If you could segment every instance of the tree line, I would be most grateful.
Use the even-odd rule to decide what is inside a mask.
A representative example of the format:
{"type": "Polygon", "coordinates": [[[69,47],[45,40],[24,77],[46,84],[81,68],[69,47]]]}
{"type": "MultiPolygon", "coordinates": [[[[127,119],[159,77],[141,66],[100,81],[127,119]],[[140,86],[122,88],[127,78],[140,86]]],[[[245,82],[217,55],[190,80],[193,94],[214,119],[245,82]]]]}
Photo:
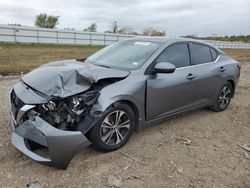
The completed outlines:
{"type": "MultiPolygon", "coordinates": [[[[105,31],[105,33],[115,33],[132,35],[136,35],[155,36],[165,36],[165,31],[161,31],[157,29],[151,27],[144,29],[142,33],[136,32],[133,28],[126,26],[120,26],[117,21],[113,21],[110,26],[110,30],[105,31]]],[[[35,19],[35,26],[42,28],[55,28],[59,23],[59,16],[47,15],[46,13],[42,13],[38,15],[37,15],[35,19]]],[[[91,23],[89,26],[84,29],[83,30],[87,32],[97,32],[97,24],[95,23],[91,23]]],[[[69,28],[64,28],[64,30],[69,30],[73,31],[76,29],[72,28],[68,27],[69,28]]]]}
{"type": "Polygon", "coordinates": [[[204,37],[200,37],[193,35],[187,35],[183,37],[196,39],[209,40],[215,40],[222,41],[235,42],[239,41],[243,42],[250,43],[250,35],[241,35],[235,36],[237,35],[227,36],[229,35],[223,36],[212,36],[204,37]]]}
{"type": "MultiPolygon", "coordinates": [[[[132,28],[128,26],[120,26],[117,21],[113,21],[110,26],[109,30],[105,31],[105,33],[115,33],[133,35],[155,36],[166,36],[166,35],[165,31],[162,31],[152,27],[145,28],[142,32],[138,32],[136,31],[132,28]]],[[[45,13],[40,13],[42,14],[37,15],[35,19],[35,26],[42,28],[55,28],[59,23],[59,16],[49,15],[45,13]]],[[[227,36],[216,36],[200,37],[196,35],[187,35],[182,37],[197,39],[210,40],[230,41],[235,42],[235,41],[250,42],[250,35],[243,35],[235,36],[237,35],[227,36]]],[[[83,30],[87,32],[97,32],[97,25],[96,23],[92,23],[87,27],[83,29],[83,30]]],[[[64,28],[64,30],[69,30],[73,31],[76,29],[72,28],[64,28]]],[[[19,24],[13,24],[16,25],[21,25],[19,24]]]]}

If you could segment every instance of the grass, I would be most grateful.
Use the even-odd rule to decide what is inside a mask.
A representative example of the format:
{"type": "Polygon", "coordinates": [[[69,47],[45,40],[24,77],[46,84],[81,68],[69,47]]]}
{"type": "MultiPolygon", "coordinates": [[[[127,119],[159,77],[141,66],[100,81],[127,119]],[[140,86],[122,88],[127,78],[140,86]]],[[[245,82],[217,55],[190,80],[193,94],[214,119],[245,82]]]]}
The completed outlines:
{"type": "MultiPolygon", "coordinates": [[[[61,60],[66,59],[74,59],[88,56],[104,47],[102,46],[81,46],[55,45],[19,44],[6,44],[0,43],[0,75],[18,74],[22,72],[28,72],[33,69],[43,64],[53,61],[61,60]]],[[[235,59],[241,62],[250,61],[250,49],[246,50],[236,49],[223,49],[226,53],[235,59]]]]}
{"type": "Polygon", "coordinates": [[[42,45],[20,44],[0,44],[0,74],[3,75],[13,74],[23,72],[28,72],[33,69],[43,64],[53,61],[68,59],[74,59],[79,58],[86,57],[101,49],[103,46],[72,46],[64,45],[66,46],[48,45],[42,45]]]}
{"type": "Polygon", "coordinates": [[[250,49],[223,49],[223,51],[234,59],[240,62],[250,62],[250,49]]]}

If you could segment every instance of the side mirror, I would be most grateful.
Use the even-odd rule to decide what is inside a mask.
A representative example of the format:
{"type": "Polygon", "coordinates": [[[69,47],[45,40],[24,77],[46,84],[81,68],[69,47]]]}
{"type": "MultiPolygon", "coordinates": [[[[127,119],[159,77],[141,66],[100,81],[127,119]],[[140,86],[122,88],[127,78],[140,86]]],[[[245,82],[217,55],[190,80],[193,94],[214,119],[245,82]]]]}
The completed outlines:
{"type": "Polygon", "coordinates": [[[173,63],[165,62],[161,62],[157,63],[154,67],[154,68],[153,72],[156,73],[172,73],[174,72],[176,68],[175,65],[171,64],[173,63]]]}

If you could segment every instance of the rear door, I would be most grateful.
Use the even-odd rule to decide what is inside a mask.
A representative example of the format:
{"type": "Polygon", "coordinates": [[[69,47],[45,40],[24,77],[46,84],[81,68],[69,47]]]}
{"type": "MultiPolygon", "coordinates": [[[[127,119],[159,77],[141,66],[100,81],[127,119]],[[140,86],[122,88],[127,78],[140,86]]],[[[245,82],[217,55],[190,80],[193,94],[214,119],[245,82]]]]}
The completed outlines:
{"type": "Polygon", "coordinates": [[[191,55],[192,59],[191,63],[193,68],[194,73],[196,77],[194,85],[194,102],[193,106],[198,106],[213,103],[218,91],[222,85],[223,80],[221,79],[221,75],[220,75],[223,71],[223,66],[222,68],[219,62],[217,62],[217,61],[219,54],[215,49],[207,45],[200,43],[192,42],[194,43],[190,43],[191,55]]]}
{"type": "Polygon", "coordinates": [[[190,67],[190,55],[189,48],[187,43],[176,43],[166,48],[156,59],[154,63],[164,62],[168,62],[174,64],[176,68],[175,72],[171,73],[160,73],[148,75],[147,78],[146,110],[147,120],[152,120],[181,111],[185,110],[192,107],[194,93],[193,88],[194,79],[192,67],[190,67]]]}

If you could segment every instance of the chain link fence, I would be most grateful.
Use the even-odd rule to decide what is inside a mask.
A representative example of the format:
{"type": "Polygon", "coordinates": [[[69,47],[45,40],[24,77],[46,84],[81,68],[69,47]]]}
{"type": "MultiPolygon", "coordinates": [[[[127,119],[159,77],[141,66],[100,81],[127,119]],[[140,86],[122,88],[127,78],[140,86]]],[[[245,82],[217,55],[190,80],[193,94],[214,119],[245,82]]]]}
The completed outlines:
{"type": "MultiPolygon", "coordinates": [[[[79,45],[108,45],[114,42],[123,40],[135,37],[138,35],[109,34],[111,33],[86,32],[80,31],[71,31],[55,29],[50,29],[38,28],[18,26],[0,25],[0,42],[13,43],[23,43],[46,44],[56,44],[79,45]]],[[[209,40],[205,40],[205,42],[209,43],[219,48],[224,49],[250,49],[250,43],[236,42],[217,41],[209,40]]]]}

